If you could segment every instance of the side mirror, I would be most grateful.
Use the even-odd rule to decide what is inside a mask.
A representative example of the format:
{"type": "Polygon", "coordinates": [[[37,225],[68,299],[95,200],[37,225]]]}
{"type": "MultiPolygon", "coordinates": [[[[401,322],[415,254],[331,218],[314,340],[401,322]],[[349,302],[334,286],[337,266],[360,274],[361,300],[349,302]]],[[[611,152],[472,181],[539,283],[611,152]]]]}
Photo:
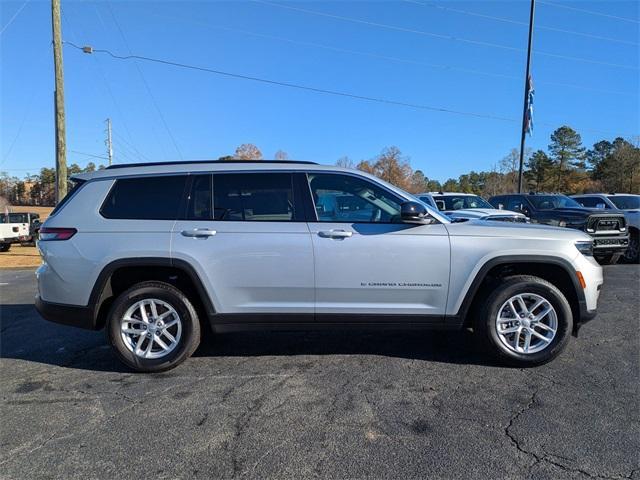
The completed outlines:
{"type": "Polygon", "coordinates": [[[425,224],[429,223],[430,216],[426,207],[422,203],[409,201],[401,204],[401,217],[402,221],[406,223],[425,224]]]}

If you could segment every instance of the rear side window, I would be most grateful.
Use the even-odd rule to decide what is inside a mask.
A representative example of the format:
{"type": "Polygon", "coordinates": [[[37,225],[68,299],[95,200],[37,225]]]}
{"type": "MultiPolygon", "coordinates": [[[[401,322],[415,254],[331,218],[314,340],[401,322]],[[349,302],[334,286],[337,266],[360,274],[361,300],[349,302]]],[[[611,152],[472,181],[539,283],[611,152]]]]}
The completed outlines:
{"type": "Polygon", "coordinates": [[[154,177],[127,178],[117,180],[110,192],[101,209],[101,213],[104,217],[112,219],[136,219],[159,220],[173,220],[178,219],[187,176],[158,176],[154,177]]]}
{"type": "Polygon", "coordinates": [[[290,173],[242,173],[240,174],[217,174],[213,175],[214,211],[214,220],[223,221],[294,221],[294,209],[293,178],[290,173]]]}

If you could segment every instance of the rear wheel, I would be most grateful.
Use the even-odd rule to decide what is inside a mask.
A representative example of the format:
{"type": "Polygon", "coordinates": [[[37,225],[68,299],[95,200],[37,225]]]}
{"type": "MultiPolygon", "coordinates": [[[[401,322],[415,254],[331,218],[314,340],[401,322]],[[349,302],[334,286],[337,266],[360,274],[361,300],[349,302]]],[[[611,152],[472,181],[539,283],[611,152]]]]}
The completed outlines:
{"type": "Polygon", "coordinates": [[[0,244],[0,252],[6,252],[10,250],[11,246],[11,244],[7,243],[2,243],[4,244],[0,244]]]}
{"type": "Polygon", "coordinates": [[[117,297],[110,310],[107,329],[109,340],[121,361],[133,369],[142,372],[158,372],[168,370],[175,367],[192,355],[200,341],[200,325],[196,311],[190,301],[181,291],[166,283],[150,281],[138,283],[117,297]]]}
{"type": "Polygon", "coordinates": [[[568,302],[560,290],[552,284],[538,277],[521,275],[505,278],[502,283],[487,299],[475,324],[475,329],[490,351],[503,362],[517,366],[532,366],[544,364],[559,355],[567,345],[573,325],[572,313],[568,302]]]}

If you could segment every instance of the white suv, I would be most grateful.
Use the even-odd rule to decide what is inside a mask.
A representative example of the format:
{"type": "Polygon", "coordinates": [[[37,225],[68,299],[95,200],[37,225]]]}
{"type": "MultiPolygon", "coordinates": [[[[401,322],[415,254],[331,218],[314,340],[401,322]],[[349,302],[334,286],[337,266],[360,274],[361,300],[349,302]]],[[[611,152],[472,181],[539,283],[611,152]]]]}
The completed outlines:
{"type": "Polygon", "coordinates": [[[591,255],[592,238],[576,230],[522,224],[475,221],[454,223],[405,192],[366,173],[303,162],[241,162],[229,161],[122,165],[75,177],[76,186],[43,225],[38,245],[44,262],[37,270],[39,292],[35,303],[44,319],[90,329],[107,329],[109,340],[122,361],[138,371],[162,371],[178,365],[196,350],[203,327],[217,332],[255,328],[365,327],[458,329],[472,326],[496,355],[515,365],[541,365],[560,353],[580,324],[594,317],[603,273],[591,255]]]}

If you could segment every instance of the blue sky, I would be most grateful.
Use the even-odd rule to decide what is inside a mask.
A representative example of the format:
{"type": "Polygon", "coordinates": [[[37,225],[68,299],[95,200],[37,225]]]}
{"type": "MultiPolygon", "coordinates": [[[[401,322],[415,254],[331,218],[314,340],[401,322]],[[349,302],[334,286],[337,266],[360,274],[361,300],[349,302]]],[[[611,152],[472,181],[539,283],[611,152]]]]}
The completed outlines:
{"type": "MultiPolygon", "coordinates": [[[[527,26],[529,1],[284,2],[279,0],[223,2],[63,1],[63,36],[66,40],[123,55],[135,54],[294,84],[516,120],[508,121],[416,109],[319,94],[139,61],[119,61],[102,54],[87,55],[69,46],[64,48],[68,163],[106,162],[84,154],[104,156],[105,118],[113,119],[115,161],[215,158],[233,152],[239,143],[254,142],[268,158],[281,148],[294,158],[330,163],[345,155],[356,161],[373,157],[385,146],[397,145],[426,176],[442,180],[473,170],[488,170],[519,143],[527,26]],[[306,9],[332,16],[317,15],[276,5],[306,9]]],[[[536,92],[534,136],[526,138],[529,148],[546,148],[552,129],[566,123],[580,132],[587,147],[599,139],[639,134],[639,3],[634,1],[566,2],[559,0],[538,1],[532,69],[536,92]],[[556,31],[552,28],[584,33],[590,36],[556,31]]],[[[50,3],[46,1],[0,1],[1,104],[0,169],[18,177],[54,164],[53,103],[50,3]]]]}

